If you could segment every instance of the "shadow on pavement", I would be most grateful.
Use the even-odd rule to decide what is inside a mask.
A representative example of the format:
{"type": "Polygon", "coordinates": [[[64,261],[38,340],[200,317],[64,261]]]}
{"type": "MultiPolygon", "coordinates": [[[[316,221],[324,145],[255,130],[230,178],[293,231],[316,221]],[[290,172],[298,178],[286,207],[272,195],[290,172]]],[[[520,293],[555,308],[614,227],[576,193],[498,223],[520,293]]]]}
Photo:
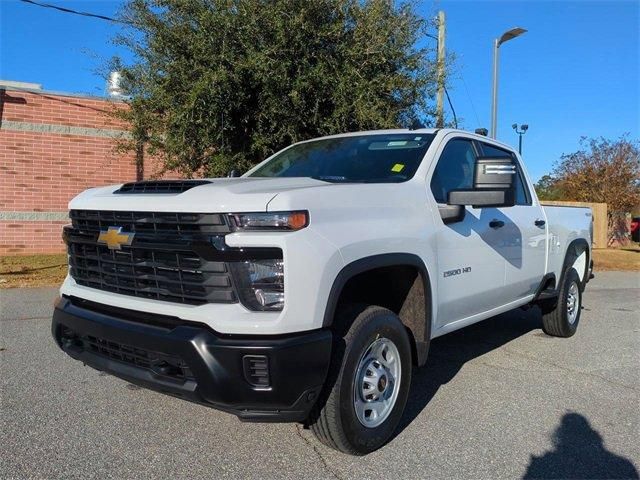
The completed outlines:
{"type": "Polygon", "coordinates": [[[519,309],[505,313],[435,339],[431,341],[428,359],[425,366],[414,370],[409,397],[404,414],[396,431],[394,437],[404,430],[420,413],[428,404],[441,386],[449,382],[460,370],[465,363],[502,346],[519,337],[533,330],[541,328],[541,318],[539,309],[532,308],[526,311],[519,309]]]}
{"type": "MultiPolygon", "coordinates": [[[[531,331],[541,329],[541,316],[538,308],[532,308],[526,311],[516,310],[500,315],[433,340],[430,347],[429,357],[425,366],[414,371],[409,399],[402,419],[395,433],[394,437],[404,430],[420,413],[428,404],[442,385],[446,384],[458,373],[465,363],[502,346],[531,331]]],[[[544,478],[549,479],[639,479],[638,472],[631,462],[606,450],[602,438],[598,432],[592,428],[586,418],[576,413],[569,413],[564,415],[553,436],[554,449],[539,457],[532,456],[524,479],[544,478]]]]}
{"type": "Polygon", "coordinates": [[[58,264],[50,265],[34,268],[27,268],[21,267],[17,270],[11,270],[4,272],[0,273],[2,275],[21,275],[40,271],[49,269],[63,267],[68,265],[64,263],[62,264],[58,264]]]}
{"type": "Polygon", "coordinates": [[[638,472],[629,459],[613,454],[605,449],[601,435],[593,429],[586,418],[580,414],[571,412],[564,415],[553,436],[554,449],[539,457],[533,456],[523,479],[639,479],[638,472]]]}

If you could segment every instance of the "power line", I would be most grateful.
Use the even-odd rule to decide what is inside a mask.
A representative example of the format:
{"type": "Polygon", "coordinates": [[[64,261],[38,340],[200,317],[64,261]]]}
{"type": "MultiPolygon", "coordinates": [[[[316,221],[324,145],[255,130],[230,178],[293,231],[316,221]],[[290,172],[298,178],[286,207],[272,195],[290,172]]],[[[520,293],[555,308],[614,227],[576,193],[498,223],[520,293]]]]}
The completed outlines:
{"type": "Polygon", "coordinates": [[[472,107],[476,120],[478,126],[481,125],[477,112],[468,88],[465,79],[464,81],[464,77],[461,71],[460,75],[460,79],[462,80],[466,92],[472,107]]]}
{"type": "Polygon", "coordinates": [[[444,90],[454,118],[454,125],[457,130],[458,126],[458,123],[456,113],[449,95],[449,93],[446,87],[447,86],[444,86],[444,90]]]}
{"type": "Polygon", "coordinates": [[[86,12],[82,12],[67,8],[51,4],[38,2],[33,0],[19,0],[26,3],[45,8],[49,8],[66,13],[69,13],[82,16],[96,18],[116,23],[124,24],[128,25],[131,23],[124,21],[120,20],[110,17],[102,15],[86,12]]]}

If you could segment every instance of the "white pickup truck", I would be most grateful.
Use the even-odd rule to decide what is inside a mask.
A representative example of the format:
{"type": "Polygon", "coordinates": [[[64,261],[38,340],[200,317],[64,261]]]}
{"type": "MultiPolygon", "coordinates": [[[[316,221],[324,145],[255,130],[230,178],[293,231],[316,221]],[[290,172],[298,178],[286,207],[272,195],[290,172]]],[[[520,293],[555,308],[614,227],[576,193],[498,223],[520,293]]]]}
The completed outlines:
{"type": "Polygon", "coordinates": [[[387,441],[399,423],[409,393],[412,369],[425,364],[431,339],[514,308],[540,305],[543,329],[547,334],[567,338],[575,333],[580,317],[582,292],[591,275],[592,213],[586,208],[541,207],[519,156],[508,146],[479,135],[448,129],[370,131],[331,136],[290,145],[238,178],[141,182],[90,189],[70,201],[71,225],[64,228],[70,267],[53,314],[52,330],[56,343],[71,357],[136,384],[233,413],[243,420],[304,422],[327,445],[358,456],[377,449],[387,441]]]}

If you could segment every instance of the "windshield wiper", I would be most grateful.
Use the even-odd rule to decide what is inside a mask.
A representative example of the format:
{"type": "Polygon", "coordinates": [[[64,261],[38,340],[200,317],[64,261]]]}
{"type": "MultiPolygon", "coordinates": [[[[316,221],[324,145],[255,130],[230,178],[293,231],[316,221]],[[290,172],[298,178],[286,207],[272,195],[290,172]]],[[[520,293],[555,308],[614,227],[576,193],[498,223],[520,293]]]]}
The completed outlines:
{"type": "Polygon", "coordinates": [[[407,180],[407,177],[403,175],[399,175],[397,176],[392,176],[379,178],[375,178],[365,179],[358,182],[359,183],[401,183],[407,180]]]}
{"type": "Polygon", "coordinates": [[[311,176],[310,178],[331,183],[351,183],[352,181],[343,176],[311,176]]]}
{"type": "Polygon", "coordinates": [[[398,176],[393,176],[377,178],[371,178],[361,179],[357,180],[348,178],[343,176],[314,176],[308,177],[313,179],[331,183],[350,183],[359,184],[382,183],[400,183],[406,181],[407,177],[403,175],[396,175],[398,176]]]}

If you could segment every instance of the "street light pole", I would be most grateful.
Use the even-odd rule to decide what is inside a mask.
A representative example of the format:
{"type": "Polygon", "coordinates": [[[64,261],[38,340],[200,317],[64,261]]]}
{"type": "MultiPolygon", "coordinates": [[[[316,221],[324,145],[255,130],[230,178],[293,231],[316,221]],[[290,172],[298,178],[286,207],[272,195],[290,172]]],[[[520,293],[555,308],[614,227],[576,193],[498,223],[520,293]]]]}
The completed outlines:
{"type": "Polygon", "coordinates": [[[523,135],[519,133],[519,140],[518,151],[521,156],[522,154],[522,137],[523,135]]]}
{"type": "Polygon", "coordinates": [[[444,104],[445,68],[445,15],[444,11],[439,11],[438,16],[437,59],[437,81],[438,85],[437,96],[437,104],[436,113],[437,121],[436,125],[439,129],[444,127],[444,104]]]}
{"type": "Polygon", "coordinates": [[[491,137],[495,139],[497,134],[497,123],[498,81],[498,73],[499,51],[499,43],[498,39],[494,39],[493,72],[492,100],[491,121],[491,137]]]}
{"type": "Polygon", "coordinates": [[[522,138],[524,134],[525,134],[529,127],[527,124],[522,124],[520,127],[520,131],[518,128],[518,124],[513,124],[512,127],[519,136],[519,144],[518,151],[521,156],[522,152],[522,138]]]}
{"type": "Polygon", "coordinates": [[[502,44],[528,31],[520,27],[516,27],[502,34],[502,37],[494,39],[494,54],[493,77],[492,107],[491,122],[491,137],[496,139],[497,133],[497,113],[498,91],[498,74],[499,52],[499,48],[502,44]]]}

